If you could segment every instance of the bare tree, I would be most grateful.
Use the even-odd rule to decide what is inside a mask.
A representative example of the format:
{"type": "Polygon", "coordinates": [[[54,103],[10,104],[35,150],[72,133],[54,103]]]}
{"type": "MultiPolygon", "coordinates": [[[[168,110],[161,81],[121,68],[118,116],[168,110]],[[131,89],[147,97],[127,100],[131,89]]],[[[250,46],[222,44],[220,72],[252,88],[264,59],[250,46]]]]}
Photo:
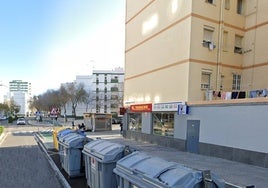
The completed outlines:
{"type": "Polygon", "coordinates": [[[86,112],[88,112],[88,110],[93,100],[92,96],[92,92],[90,91],[86,92],[86,95],[82,98],[82,102],[86,105],[86,112]]]}
{"type": "Polygon", "coordinates": [[[83,84],[69,83],[67,84],[66,85],[66,90],[68,94],[71,103],[72,109],[72,113],[75,118],[76,118],[76,108],[78,104],[79,103],[83,103],[83,102],[87,96],[87,92],[85,91],[84,86],[83,84]]]}
{"type": "Polygon", "coordinates": [[[62,84],[59,90],[59,99],[61,106],[61,108],[62,106],[64,110],[64,114],[66,114],[66,105],[70,99],[70,96],[68,92],[67,91],[66,86],[65,88],[62,84]]]}

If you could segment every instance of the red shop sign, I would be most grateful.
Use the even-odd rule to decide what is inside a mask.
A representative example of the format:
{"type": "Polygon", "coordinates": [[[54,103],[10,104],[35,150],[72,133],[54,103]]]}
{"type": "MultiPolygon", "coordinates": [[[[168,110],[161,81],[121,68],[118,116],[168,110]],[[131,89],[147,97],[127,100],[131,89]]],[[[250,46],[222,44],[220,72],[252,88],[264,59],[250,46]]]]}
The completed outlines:
{"type": "Polygon", "coordinates": [[[135,105],[130,105],[130,111],[135,112],[152,112],[152,104],[139,104],[135,105]]]}

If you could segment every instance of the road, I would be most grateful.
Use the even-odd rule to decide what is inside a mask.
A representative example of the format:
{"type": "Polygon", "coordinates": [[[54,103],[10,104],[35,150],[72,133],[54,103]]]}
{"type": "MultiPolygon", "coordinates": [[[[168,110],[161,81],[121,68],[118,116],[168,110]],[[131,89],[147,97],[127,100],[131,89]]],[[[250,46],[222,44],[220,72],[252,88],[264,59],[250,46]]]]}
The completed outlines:
{"type": "Polygon", "coordinates": [[[50,187],[57,188],[61,186],[54,172],[50,166],[44,154],[40,149],[35,140],[32,133],[35,131],[47,130],[49,127],[45,127],[21,126],[14,125],[16,126],[8,125],[10,126],[5,126],[5,138],[0,141],[0,168],[1,166],[0,175],[0,187],[6,188],[13,187],[29,188],[33,187],[46,188],[50,187]]]}

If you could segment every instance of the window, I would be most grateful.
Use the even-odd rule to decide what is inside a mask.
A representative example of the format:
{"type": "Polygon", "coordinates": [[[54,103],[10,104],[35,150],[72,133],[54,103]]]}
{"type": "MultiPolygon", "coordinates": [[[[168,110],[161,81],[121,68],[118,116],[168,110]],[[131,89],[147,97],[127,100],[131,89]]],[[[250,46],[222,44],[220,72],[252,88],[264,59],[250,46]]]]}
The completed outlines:
{"type": "Polygon", "coordinates": [[[228,51],[228,32],[226,31],[224,31],[223,36],[223,51],[228,51]]]}
{"type": "Polygon", "coordinates": [[[243,11],[243,0],[237,0],[237,13],[241,15],[242,15],[243,11]]]}
{"type": "Polygon", "coordinates": [[[205,26],[203,32],[203,46],[208,48],[209,46],[210,48],[211,43],[213,46],[213,38],[214,28],[209,26],[205,26]]]}
{"type": "Polygon", "coordinates": [[[153,134],[165,136],[168,136],[173,137],[174,135],[174,113],[162,113],[158,112],[160,113],[153,113],[153,134]]]}
{"type": "Polygon", "coordinates": [[[216,0],[205,0],[205,2],[212,4],[216,3],[214,1],[216,0]]]}
{"type": "Polygon", "coordinates": [[[201,81],[201,88],[202,90],[207,89],[205,90],[210,89],[211,89],[210,84],[211,77],[212,71],[210,70],[202,70],[201,81]]]}
{"type": "Polygon", "coordinates": [[[104,113],[107,113],[107,105],[104,105],[104,113]]]}
{"type": "Polygon", "coordinates": [[[111,83],[118,83],[118,77],[116,76],[113,78],[111,78],[111,83]]]}
{"type": "Polygon", "coordinates": [[[240,90],[241,82],[241,75],[237,74],[233,74],[233,77],[232,90],[240,90]]]}
{"type": "Polygon", "coordinates": [[[225,0],[225,8],[226,10],[230,10],[230,0],[225,0]]]}
{"type": "Polygon", "coordinates": [[[238,35],[235,35],[235,40],[234,53],[242,54],[242,43],[243,37],[238,35]]]}
{"type": "Polygon", "coordinates": [[[141,113],[132,113],[128,114],[128,128],[129,130],[141,132],[142,124],[142,118],[141,113]]]}

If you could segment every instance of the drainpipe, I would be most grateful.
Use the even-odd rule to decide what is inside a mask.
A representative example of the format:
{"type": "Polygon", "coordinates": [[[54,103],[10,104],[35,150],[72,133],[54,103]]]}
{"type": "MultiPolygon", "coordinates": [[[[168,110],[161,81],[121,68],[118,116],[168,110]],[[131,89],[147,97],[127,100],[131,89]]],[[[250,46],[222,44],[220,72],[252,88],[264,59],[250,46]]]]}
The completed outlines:
{"type": "Polygon", "coordinates": [[[217,65],[216,82],[216,90],[218,91],[222,89],[220,86],[221,84],[221,67],[222,61],[221,63],[222,57],[222,40],[223,36],[224,22],[224,10],[225,6],[224,4],[224,0],[221,0],[220,8],[219,21],[219,31],[218,40],[217,57],[217,65]]]}

